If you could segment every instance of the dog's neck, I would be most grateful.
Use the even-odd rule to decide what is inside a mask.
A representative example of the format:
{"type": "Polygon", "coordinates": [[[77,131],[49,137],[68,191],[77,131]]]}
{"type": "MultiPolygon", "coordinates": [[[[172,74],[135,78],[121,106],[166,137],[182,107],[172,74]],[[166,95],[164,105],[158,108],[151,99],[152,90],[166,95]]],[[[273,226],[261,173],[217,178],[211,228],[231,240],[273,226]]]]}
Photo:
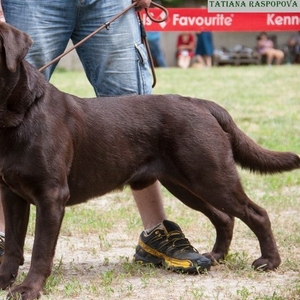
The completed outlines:
{"type": "Polygon", "coordinates": [[[41,79],[42,75],[28,63],[26,61],[22,61],[14,74],[8,71],[9,75],[7,77],[7,74],[0,77],[4,78],[4,83],[1,88],[0,105],[0,128],[15,127],[19,126],[22,122],[27,112],[37,99],[39,99],[43,94],[43,84],[38,84],[44,79],[41,79]],[[28,70],[33,68],[35,72],[31,72],[31,76],[27,76],[28,70]],[[21,95],[20,91],[24,91],[21,95]]]}

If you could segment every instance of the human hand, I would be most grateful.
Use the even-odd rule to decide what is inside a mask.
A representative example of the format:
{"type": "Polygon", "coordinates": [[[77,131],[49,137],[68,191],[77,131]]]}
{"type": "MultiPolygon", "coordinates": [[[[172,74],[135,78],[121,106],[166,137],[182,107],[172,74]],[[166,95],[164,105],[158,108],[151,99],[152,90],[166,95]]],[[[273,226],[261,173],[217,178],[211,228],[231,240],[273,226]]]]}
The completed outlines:
{"type": "Polygon", "coordinates": [[[144,8],[146,8],[150,7],[151,1],[152,0],[132,0],[132,2],[137,2],[136,10],[139,11],[143,9],[144,8]]]}

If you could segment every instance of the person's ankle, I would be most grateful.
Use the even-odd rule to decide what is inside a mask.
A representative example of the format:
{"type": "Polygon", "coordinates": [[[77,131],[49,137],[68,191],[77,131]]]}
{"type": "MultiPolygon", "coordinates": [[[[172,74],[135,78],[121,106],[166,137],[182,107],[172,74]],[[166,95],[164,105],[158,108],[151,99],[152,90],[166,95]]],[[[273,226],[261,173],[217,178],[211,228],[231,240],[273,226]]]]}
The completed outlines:
{"type": "Polygon", "coordinates": [[[146,235],[150,235],[154,230],[160,228],[158,229],[163,229],[163,221],[162,221],[157,224],[149,228],[145,229],[144,228],[144,232],[146,235]]]}

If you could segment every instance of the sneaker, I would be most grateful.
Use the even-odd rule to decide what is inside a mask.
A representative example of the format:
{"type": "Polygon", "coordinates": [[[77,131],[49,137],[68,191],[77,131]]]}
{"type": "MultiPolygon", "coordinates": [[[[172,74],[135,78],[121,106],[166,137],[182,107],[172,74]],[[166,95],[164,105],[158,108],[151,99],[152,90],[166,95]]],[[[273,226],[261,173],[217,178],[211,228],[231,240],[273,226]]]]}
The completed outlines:
{"type": "Polygon", "coordinates": [[[144,231],[140,234],[139,242],[134,255],[134,261],[143,265],[153,265],[158,267],[163,266],[171,270],[184,273],[202,273],[209,270],[211,265],[211,260],[200,254],[190,243],[176,223],[166,220],[164,221],[148,233],[144,231]]]}
{"type": "Polygon", "coordinates": [[[1,264],[4,253],[5,238],[4,234],[0,233],[0,262],[1,264]]]}

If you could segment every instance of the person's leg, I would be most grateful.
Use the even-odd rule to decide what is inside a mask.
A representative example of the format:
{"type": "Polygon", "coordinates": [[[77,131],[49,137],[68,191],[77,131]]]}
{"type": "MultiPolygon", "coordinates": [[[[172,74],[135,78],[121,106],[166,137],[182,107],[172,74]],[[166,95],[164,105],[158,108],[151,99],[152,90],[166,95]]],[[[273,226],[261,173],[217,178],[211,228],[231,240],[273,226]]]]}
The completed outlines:
{"type": "Polygon", "coordinates": [[[273,50],[275,51],[275,63],[276,65],[280,65],[282,62],[284,58],[284,54],[283,51],[279,50],[275,50],[277,49],[273,50]]]}
{"type": "MultiPolygon", "coordinates": [[[[83,66],[86,74],[95,91],[97,96],[110,96],[130,94],[150,94],[152,89],[151,86],[152,82],[151,73],[145,48],[141,42],[140,31],[134,8],[110,24],[109,29],[103,29],[82,45],[76,49],[83,66]]],[[[118,14],[131,4],[131,0],[125,0],[119,1],[113,5],[109,0],[88,0],[83,2],[79,7],[76,27],[71,38],[74,44],[82,39],[118,14]]]]}
{"type": "Polygon", "coordinates": [[[145,189],[138,191],[132,191],[135,200],[141,217],[143,223],[144,229],[150,229],[154,227],[161,222],[167,218],[165,213],[160,189],[160,185],[157,180],[157,182],[145,189]]]}
{"type": "Polygon", "coordinates": [[[195,60],[199,63],[200,63],[202,67],[205,67],[206,65],[205,61],[202,55],[197,54],[195,57],[195,60]]]}
{"type": "MultiPolygon", "coordinates": [[[[111,96],[129,94],[151,94],[151,75],[145,47],[141,43],[139,27],[134,8],[118,19],[110,25],[109,30],[104,30],[100,32],[77,49],[78,54],[84,67],[86,73],[98,96],[111,96]]],[[[140,262],[158,264],[165,259],[173,260],[179,247],[182,251],[179,260],[179,268],[184,272],[187,262],[192,264],[192,270],[210,268],[210,260],[200,255],[190,244],[186,245],[186,240],[178,225],[166,220],[158,181],[155,184],[143,190],[133,192],[145,229],[151,229],[142,232],[134,259],[140,262]],[[161,244],[172,243],[182,241],[171,253],[160,252],[161,244]],[[160,232],[160,239],[153,241],[158,231],[160,232]],[[150,230],[155,226],[156,230],[150,230]],[[171,236],[171,232],[177,233],[171,236]],[[176,235],[176,241],[173,240],[176,235]]],[[[77,25],[72,36],[73,43],[77,42],[119,13],[131,4],[131,0],[121,0],[112,5],[110,0],[89,0],[80,6],[77,25]]],[[[187,269],[191,271],[191,265],[187,269]]]]}
{"type": "MultiPolygon", "coordinates": [[[[110,96],[128,94],[147,94],[151,93],[151,76],[146,53],[143,45],[141,44],[139,28],[134,10],[133,10],[111,24],[110,29],[101,31],[84,44],[78,48],[78,53],[82,62],[88,78],[95,90],[97,96],[110,96]]],[[[109,0],[87,2],[79,10],[78,26],[72,36],[73,43],[76,43],[124,9],[132,1],[122,1],[112,6],[109,0]],[[105,14],[100,12],[105,10],[105,14]]],[[[141,191],[133,191],[133,195],[142,219],[143,224],[145,229],[149,229],[166,219],[160,192],[159,182],[141,191]]]]}
{"type": "Polygon", "coordinates": [[[187,69],[190,65],[191,59],[191,57],[187,55],[179,55],[178,60],[178,66],[183,69],[187,69]]]}
{"type": "Polygon", "coordinates": [[[205,66],[207,67],[211,67],[212,65],[212,57],[208,55],[206,55],[205,57],[204,55],[205,66]]]}
{"type": "Polygon", "coordinates": [[[184,57],[182,55],[178,55],[177,62],[177,66],[181,68],[184,68],[184,57]]]}
{"type": "Polygon", "coordinates": [[[268,66],[272,65],[273,59],[274,59],[274,55],[272,49],[270,49],[264,53],[266,56],[266,61],[267,65],[270,65],[268,66]]]}

